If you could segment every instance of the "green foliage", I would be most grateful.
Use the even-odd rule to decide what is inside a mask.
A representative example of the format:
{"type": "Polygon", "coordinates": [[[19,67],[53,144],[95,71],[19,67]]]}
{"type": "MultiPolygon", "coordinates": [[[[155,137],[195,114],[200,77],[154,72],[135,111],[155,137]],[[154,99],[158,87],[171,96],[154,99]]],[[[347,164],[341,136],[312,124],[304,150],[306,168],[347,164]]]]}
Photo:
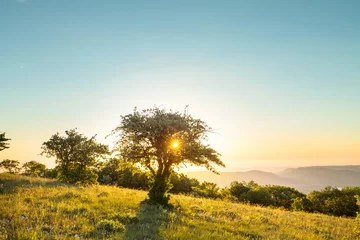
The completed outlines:
{"type": "Polygon", "coordinates": [[[103,158],[109,154],[108,146],[96,142],[95,138],[96,136],[89,138],[77,132],[76,129],[65,131],[66,136],[60,136],[59,133],[55,134],[47,141],[42,144],[42,155],[46,155],[48,157],[55,157],[58,165],[58,177],[61,181],[70,183],[91,184],[97,182],[97,175],[95,171],[95,166],[99,159],[103,158]]]}
{"type": "MultiPolygon", "coordinates": [[[[293,208],[293,204],[295,199],[298,199],[298,201],[303,201],[302,204],[305,204],[304,200],[299,200],[302,199],[306,199],[306,195],[293,188],[284,186],[271,185],[267,185],[269,186],[266,186],[266,190],[270,193],[272,200],[273,204],[272,205],[279,207],[283,207],[286,209],[291,209],[293,208]]],[[[297,207],[300,207],[301,204],[298,204],[297,207]]]]}
{"type": "Polygon", "coordinates": [[[58,174],[58,167],[54,167],[56,168],[49,169],[45,169],[44,176],[45,178],[49,178],[53,179],[57,178],[58,174]]]}
{"type": "Polygon", "coordinates": [[[39,177],[37,176],[43,177],[45,173],[46,169],[46,165],[43,164],[35,161],[31,161],[23,164],[22,168],[24,172],[23,173],[23,174],[28,176],[32,176],[39,177]]]}
{"type": "Polygon", "coordinates": [[[11,139],[5,137],[5,133],[6,135],[5,131],[4,133],[0,133],[0,151],[4,150],[5,149],[9,148],[9,144],[7,143],[10,139],[11,141],[11,139]]]}
{"type": "Polygon", "coordinates": [[[140,112],[135,108],[133,113],[122,117],[120,125],[113,130],[113,134],[117,135],[119,139],[116,144],[118,150],[124,160],[140,164],[148,169],[151,175],[149,182],[150,186],[149,195],[150,201],[152,201],[166,205],[169,199],[169,195],[167,194],[171,187],[169,180],[174,168],[184,164],[203,166],[216,173],[214,165],[225,166],[220,159],[220,154],[203,142],[207,140],[207,136],[212,130],[206,123],[199,119],[195,119],[185,111],[182,113],[162,110],[158,108],[152,108],[140,112]]]}
{"type": "Polygon", "coordinates": [[[150,176],[149,180],[149,184],[150,188],[148,194],[150,202],[162,205],[168,205],[169,200],[171,195],[167,193],[171,187],[169,175],[168,177],[166,174],[157,174],[159,175],[150,176]]]}
{"type": "Polygon", "coordinates": [[[291,205],[291,208],[295,211],[301,211],[312,212],[312,203],[306,196],[304,197],[296,197],[293,201],[291,205]]]}
{"type": "Polygon", "coordinates": [[[352,217],[356,216],[356,212],[358,209],[356,202],[355,196],[360,194],[360,187],[346,187],[341,190],[333,187],[327,187],[320,191],[313,191],[308,195],[308,199],[312,202],[312,206],[314,211],[337,216],[352,216],[352,217]]]}
{"type": "Polygon", "coordinates": [[[245,199],[252,204],[256,204],[264,206],[269,206],[274,204],[272,203],[274,203],[271,195],[266,188],[261,186],[257,186],[246,193],[245,199]]]}
{"type": "Polygon", "coordinates": [[[110,185],[114,185],[128,188],[143,189],[148,189],[148,180],[147,173],[134,165],[130,163],[120,159],[116,158],[111,158],[103,164],[103,166],[98,170],[99,180],[100,183],[110,185]]]}
{"type": "Polygon", "coordinates": [[[235,181],[231,183],[229,189],[229,194],[234,197],[235,197],[237,201],[244,202],[248,199],[246,197],[247,193],[251,190],[250,186],[249,188],[245,182],[241,182],[235,181]]]}
{"type": "Polygon", "coordinates": [[[135,224],[139,222],[139,221],[138,217],[134,216],[124,215],[120,213],[116,213],[111,216],[111,219],[119,222],[123,224],[135,224]]]}
{"type": "Polygon", "coordinates": [[[252,204],[257,204],[265,206],[271,206],[280,207],[291,210],[291,209],[302,210],[307,211],[310,203],[305,194],[301,193],[293,188],[282,186],[273,185],[261,186],[253,181],[247,182],[249,183],[233,181],[229,188],[223,191],[224,197],[228,198],[233,199],[239,202],[246,202],[252,204]]]}
{"type": "Polygon", "coordinates": [[[214,183],[205,181],[198,186],[199,187],[194,187],[193,190],[193,195],[203,197],[216,199],[221,197],[221,195],[219,191],[221,189],[214,183]]]}
{"type": "Polygon", "coordinates": [[[237,201],[242,202],[246,202],[252,204],[256,204],[265,206],[274,205],[274,202],[272,196],[269,192],[266,187],[259,186],[258,184],[253,181],[247,182],[249,183],[243,182],[245,181],[241,182],[233,181],[235,182],[232,182],[229,188],[229,194],[234,197],[237,201]]]}
{"type": "Polygon", "coordinates": [[[194,187],[198,187],[200,184],[198,180],[193,178],[190,178],[183,174],[179,174],[175,172],[174,171],[171,175],[170,182],[172,186],[171,190],[169,191],[172,193],[190,193],[193,191],[194,187]]]}
{"type": "MultiPolygon", "coordinates": [[[[117,158],[111,158],[100,166],[97,173],[99,177],[98,179],[99,183],[109,185],[114,185],[129,188],[148,190],[149,186],[148,177],[149,173],[138,167],[134,164],[117,158]]],[[[190,193],[193,191],[193,187],[199,186],[198,180],[189,178],[185,175],[172,172],[170,178],[170,182],[171,188],[169,192],[174,193],[190,193]]]]}
{"type": "Polygon", "coordinates": [[[8,172],[14,174],[19,172],[20,170],[20,162],[16,160],[13,160],[7,159],[0,162],[0,168],[2,168],[6,170],[8,172]]]}

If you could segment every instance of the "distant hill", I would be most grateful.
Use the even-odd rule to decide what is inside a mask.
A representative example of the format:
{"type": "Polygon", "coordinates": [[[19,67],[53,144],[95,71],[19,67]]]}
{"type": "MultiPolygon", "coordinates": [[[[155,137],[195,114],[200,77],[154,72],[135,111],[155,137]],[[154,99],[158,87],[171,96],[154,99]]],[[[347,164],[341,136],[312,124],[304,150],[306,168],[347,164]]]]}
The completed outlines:
{"type": "Polygon", "coordinates": [[[221,187],[229,186],[232,181],[250,181],[252,180],[262,185],[268,185],[266,184],[287,186],[295,188],[304,193],[308,193],[314,190],[319,190],[327,186],[341,187],[348,186],[360,186],[360,165],[352,165],[348,166],[315,166],[311,167],[289,168],[277,174],[263,171],[257,171],[257,170],[242,172],[222,172],[218,175],[208,172],[187,172],[185,174],[192,178],[196,178],[200,181],[207,181],[216,183],[221,187]]]}

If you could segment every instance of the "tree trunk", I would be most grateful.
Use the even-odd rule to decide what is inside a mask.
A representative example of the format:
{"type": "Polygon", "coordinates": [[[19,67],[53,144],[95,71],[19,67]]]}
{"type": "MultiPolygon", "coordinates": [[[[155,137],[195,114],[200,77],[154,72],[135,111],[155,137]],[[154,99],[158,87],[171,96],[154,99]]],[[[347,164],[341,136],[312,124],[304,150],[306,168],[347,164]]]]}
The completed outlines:
{"type": "Polygon", "coordinates": [[[167,194],[168,191],[170,186],[169,183],[169,178],[170,174],[168,173],[165,173],[161,174],[157,174],[152,181],[151,184],[148,196],[149,196],[150,202],[157,203],[163,205],[168,205],[168,202],[170,198],[169,194],[167,194]]]}

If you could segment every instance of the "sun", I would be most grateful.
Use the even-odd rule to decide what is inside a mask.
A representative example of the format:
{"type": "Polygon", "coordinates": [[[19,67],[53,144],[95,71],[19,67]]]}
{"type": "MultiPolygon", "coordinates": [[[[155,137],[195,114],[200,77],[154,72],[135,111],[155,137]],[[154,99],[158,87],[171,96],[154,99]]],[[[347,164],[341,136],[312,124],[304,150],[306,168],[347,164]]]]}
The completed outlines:
{"type": "Polygon", "coordinates": [[[179,147],[179,144],[177,140],[173,142],[171,146],[173,146],[171,147],[175,149],[179,147]]]}

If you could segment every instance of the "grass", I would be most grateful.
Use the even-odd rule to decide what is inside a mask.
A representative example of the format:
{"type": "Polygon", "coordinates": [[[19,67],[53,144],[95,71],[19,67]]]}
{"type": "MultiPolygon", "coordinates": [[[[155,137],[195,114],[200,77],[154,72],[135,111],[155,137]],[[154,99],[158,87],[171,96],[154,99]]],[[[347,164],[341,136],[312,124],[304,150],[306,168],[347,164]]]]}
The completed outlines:
{"type": "Polygon", "coordinates": [[[147,192],[108,186],[101,186],[81,187],[63,184],[50,180],[6,174],[0,174],[0,239],[139,239],[143,240],[166,239],[348,239],[356,239],[353,231],[355,219],[334,217],[325,215],[296,212],[232,203],[224,201],[196,198],[174,194],[171,199],[174,208],[170,209],[141,203],[146,197],[147,192]]]}

